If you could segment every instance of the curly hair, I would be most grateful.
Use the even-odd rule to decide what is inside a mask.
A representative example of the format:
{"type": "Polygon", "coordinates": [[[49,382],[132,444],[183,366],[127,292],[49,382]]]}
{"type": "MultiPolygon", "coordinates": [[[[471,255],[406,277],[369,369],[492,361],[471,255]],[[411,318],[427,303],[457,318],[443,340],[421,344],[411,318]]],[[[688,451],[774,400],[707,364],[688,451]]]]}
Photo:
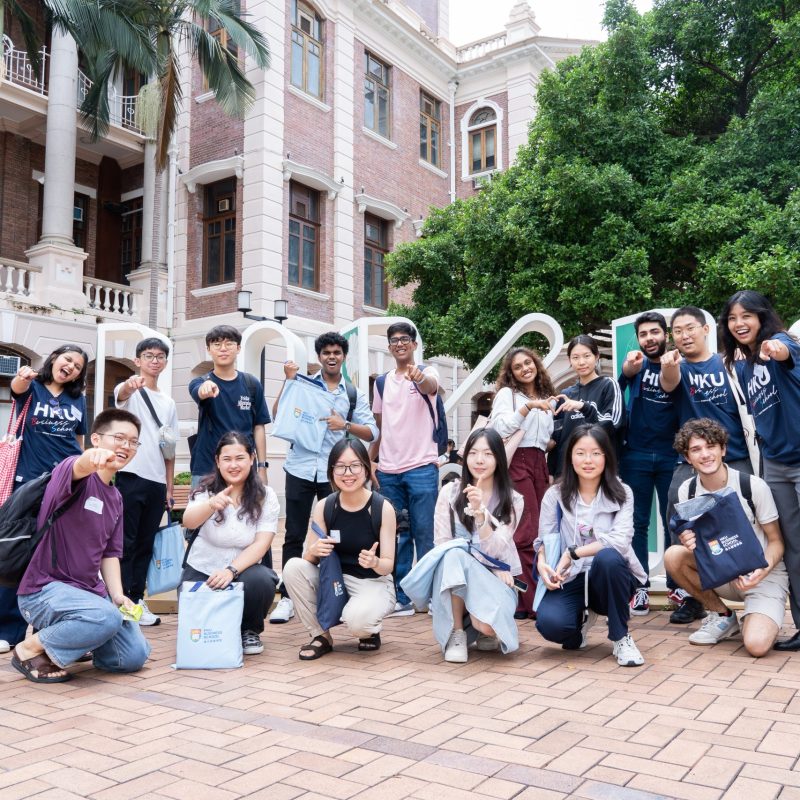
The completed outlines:
{"type": "Polygon", "coordinates": [[[711,445],[718,444],[726,448],[729,438],[728,432],[718,423],[708,418],[701,418],[688,420],[676,434],[673,444],[674,450],[685,457],[688,452],[691,437],[701,438],[711,445]]]}
{"type": "Polygon", "coordinates": [[[535,351],[527,347],[520,346],[513,348],[507,353],[502,362],[496,383],[497,390],[507,387],[513,391],[522,391],[514,378],[511,366],[514,358],[521,353],[528,356],[533,360],[536,370],[536,375],[534,379],[534,389],[538,398],[547,398],[552,396],[556,393],[543,361],[535,351]]]}

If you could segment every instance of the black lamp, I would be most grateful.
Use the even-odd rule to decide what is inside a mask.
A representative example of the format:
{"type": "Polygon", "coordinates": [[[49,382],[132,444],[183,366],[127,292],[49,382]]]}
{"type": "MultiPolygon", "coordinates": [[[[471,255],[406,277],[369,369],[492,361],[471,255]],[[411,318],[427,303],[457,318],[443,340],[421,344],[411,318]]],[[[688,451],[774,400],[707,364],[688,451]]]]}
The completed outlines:
{"type": "Polygon", "coordinates": [[[248,290],[240,290],[237,294],[237,309],[243,314],[245,318],[257,321],[276,321],[281,325],[288,317],[288,301],[283,299],[278,299],[274,301],[274,317],[269,317],[251,314],[252,307],[251,300],[252,292],[248,290]]]}

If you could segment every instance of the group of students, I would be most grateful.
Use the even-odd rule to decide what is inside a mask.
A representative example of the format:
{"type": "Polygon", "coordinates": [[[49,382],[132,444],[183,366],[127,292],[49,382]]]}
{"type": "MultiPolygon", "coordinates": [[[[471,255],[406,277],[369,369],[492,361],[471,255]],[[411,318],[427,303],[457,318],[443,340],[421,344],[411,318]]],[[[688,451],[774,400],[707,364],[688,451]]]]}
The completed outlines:
{"type": "MultiPolygon", "coordinates": [[[[271,421],[259,380],[235,369],[241,338],[235,327],[218,326],[206,338],[214,369],[189,385],[200,414],[191,457],[193,496],[184,513],[184,525],[199,532],[188,554],[183,577],[221,590],[234,580],[246,587],[241,637],[245,654],[261,653],[265,619],[278,590],[282,596],[268,620],[278,625],[297,615],[311,639],[298,652],[302,660],[316,659],[333,650],[332,628],[319,625],[319,564],[335,551],[349,598],[340,619],[365,652],[379,649],[383,619],[431,609],[434,635],[447,661],[466,662],[469,648],[512,652],[519,646],[516,619],[534,618],[541,636],[568,649],[582,648],[598,614],[607,617],[613,656],[625,667],[644,663],[628,629],[630,615],[649,613],[647,537],[654,491],[667,534],[673,503],[695,494],[733,487],[763,547],[768,566],[713,591],[704,591],[697,578],[692,530],[670,540],[665,557],[677,623],[704,620],[689,641],[710,645],[739,631],[739,623],[720,598],[744,600],[742,639],[753,656],[766,654],[778,637],[788,587],[794,623],[800,628],[799,441],[790,415],[800,402],[799,349],[764,296],[746,290],[731,297],[720,318],[723,355],[710,354],[704,312],[687,305],[669,321],[676,350],[668,350],[668,322],[654,311],[641,315],[635,323],[639,349],[627,354],[619,380],[599,376],[599,349],[591,336],[576,336],[566,349],[577,382],[557,395],[539,356],[527,347],[514,347],[501,364],[490,423],[471,432],[464,446],[461,479],[439,488],[435,401],[439,387],[437,370],[416,363],[417,333],[409,323],[395,323],[386,332],[395,367],[379,379],[372,403],[342,376],[348,341],[333,331],[315,341],[321,368],[313,377],[331,397],[325,437],[318,453],[294,445],[286,459],[286,532],[280,581],[272,567],[270,547],[278,525],[279,501],[267,482],[264,426],[271,421]],[[739,477],[763,463],[764,479],[739,477]]],[[[150,650],[137,625],[118,612],[143,602],[145,575],[154,533],[171,492],[174,465],[159,450],[162,421],[178,430],[174,404],[156,385],[170,351],[161,339],[147,339],[136,348],[138,374],[115,388],[116,407],[97,415],[90,434],[92,447],[83,451],[86,354],[69,344],[51,354],[38,374],[24,366],[12,382],[13,397],[27,416],[15,486],[53,469],[39,518],[43,522],[58,507],[72,501],[47,532],[17,593],[0,595],[0,637],[15,622],[13,665],[33,681],[66,681],[68,664],[89,656],[99,668],[124,671],[141,668],[150,650]]],[[[800,632],[776,648],[800,650],[800,632]]],[[[300,367],[289,361],[283,367],[288,382],[300,367]]]]}

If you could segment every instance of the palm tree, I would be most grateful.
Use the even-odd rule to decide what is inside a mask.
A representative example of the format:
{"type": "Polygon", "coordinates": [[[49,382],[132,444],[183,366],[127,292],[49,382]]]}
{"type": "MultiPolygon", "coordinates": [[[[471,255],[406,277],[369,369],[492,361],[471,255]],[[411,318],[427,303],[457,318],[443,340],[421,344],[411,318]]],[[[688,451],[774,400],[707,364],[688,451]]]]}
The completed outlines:
{"type": "Polygon", "coordinates": [[[50,2],[82,2],[107,12],[105,36],[98,39],[98,21],[87,15],[76,37],[83,56],[87,74],[94,83],[80,107],[83,119],[94,139],[104,135],[109,125],[108,87],[121,69],[132,68],[150,78],[139,99],[143,112],[140,116],[147,137],[156,141],[156,168],[159,172],[167,166],[170,141],[175,128],[181,97],[177,43],[185,43],[191,55],[197,58],[201,70],[221,109],[228,115],[243,117],[255,101],[255,89],[245,76],[236,54],[210,32],[221,29],[238,52],[246,52],[262,70],[269,67],[269,51],[266,39],[257,28],[245,20],[235,0],[46,0],[50,2]],[[134,45],[138,31],[146,31],[150,46],[146,58],[134,45]],[[115,20],[119,22],[120,31],[112,31],[115,20]]]}
{"type": "MultiPolygon", "coordinates": [[[[17,21],[22,33],[23,41],[35,77],[38,81],[40,76],[39,41],[37,37],[33,20],[23,7],[15,0],[0,0],[0,41],[4,33],[5,11],[9,10],[13,19],[17,21]]],[[[0,81],[4,77],[5,60],[0,65],[0,81]]]]}

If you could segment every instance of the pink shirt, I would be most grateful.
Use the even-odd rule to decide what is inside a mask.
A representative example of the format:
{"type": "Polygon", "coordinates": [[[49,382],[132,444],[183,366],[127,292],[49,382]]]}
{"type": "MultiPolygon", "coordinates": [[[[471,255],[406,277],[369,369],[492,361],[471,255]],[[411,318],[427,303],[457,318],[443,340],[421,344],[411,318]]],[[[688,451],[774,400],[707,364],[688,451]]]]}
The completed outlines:
{"type": "MultiPolygon", "coordinates": [[[[428,406],[415,384],[391,370],[386,377],[383,397],[375,390],[372,408],[374,414],[381,414],[381,432],[379,456],[379,470],[389,474],[397,474],[430,464],[438,464],[438,449],[433,437],[434,426],[428,406]]],[[[436,378],[438,387],[439,375],[435,368],[427,366],[424,376],[436,378]]],[[[435,414],[436,408],[436,393],[429,395],[435,414]]]]}

